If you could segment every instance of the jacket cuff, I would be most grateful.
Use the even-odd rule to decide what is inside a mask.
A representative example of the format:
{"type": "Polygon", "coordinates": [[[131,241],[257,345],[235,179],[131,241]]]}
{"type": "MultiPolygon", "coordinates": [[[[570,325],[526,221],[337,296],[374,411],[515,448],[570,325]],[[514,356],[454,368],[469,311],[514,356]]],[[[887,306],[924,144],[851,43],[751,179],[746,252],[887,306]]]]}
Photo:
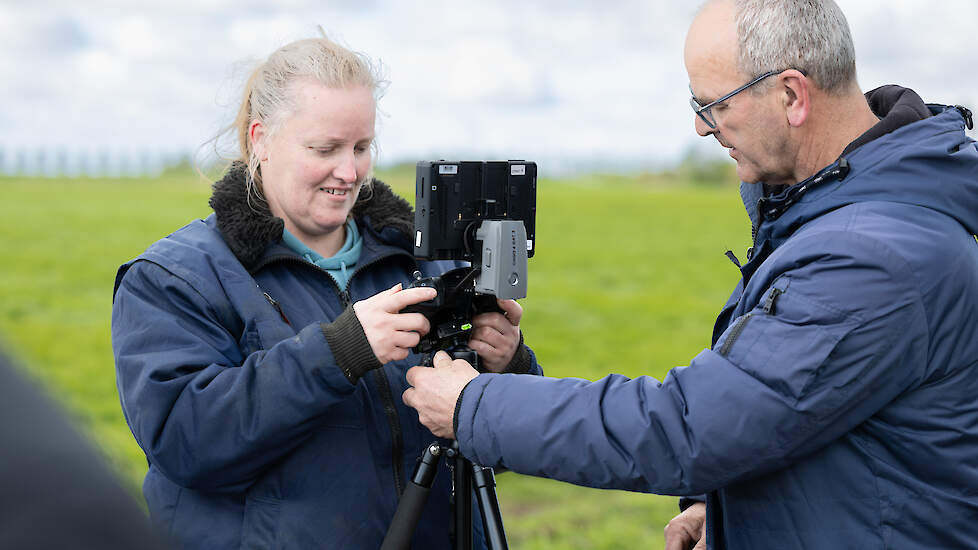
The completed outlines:
{"type": "Polygon", "coordinates": [[[471,379],[462,389],[457,399],[453,416],[453,432],[457,439],[458,431],[457,433],[459,422],[459,415],[461,407],[463,401],[463,397],[465,390],[471,382],[471,379]]]}
{"type": "Polygon", "coordinates": [[[337,365],[351,384],[356,384],[361,377],[369,371],[383,366],[373,352],[362,327],[351,305],[346,308],[332,323],[321,323],[321,328],[327,342],[332,351],[337,365]]]}
{"type": "Polygon", "coordinates": [[[533,365],[533,360],[530,352],[528,348],[524,343],[524,339],[522,331],[520,331],[520,340],[516,352],[508,365],[504,368],[503,373],[522,374],[526,374],[530,372],[533,365]]]}
{"type": "Polygon", "coordinates": [[[680,497],[679,504],[680,512],[682,512],[694,504],[706,501],[706,494],[701,495],[685,496],[680,497]]]}

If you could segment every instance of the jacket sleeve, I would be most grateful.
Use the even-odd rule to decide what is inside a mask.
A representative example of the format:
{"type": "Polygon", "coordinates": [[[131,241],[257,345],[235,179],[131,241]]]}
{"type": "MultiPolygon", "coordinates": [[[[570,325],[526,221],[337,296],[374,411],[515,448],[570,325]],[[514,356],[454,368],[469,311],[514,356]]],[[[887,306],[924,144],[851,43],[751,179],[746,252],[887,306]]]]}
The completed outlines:
{"type": "Polygon", "coordinates": [[[520,340],[513,358],[503,371],[504,373],[542,375],[543,373],[542,367],[538,363],[535,355],[532,351],[524,342],[523,332],[520,332],[520,340]]]}
{"type": "Polygon", "coordinates": [[[244,356],[236,336],[221,321],[221,311],[188,283],[155,263],[138,261],[124,275],[115,294],[112,316],[112,334],[118,385],[123,412],[134,435],[150,462],[174,482],[189,488],[212,491],[238,491],[248,486],[264,467],[297,447],[336,403],[353,393],[355,388],[336,365],[321,324],[314,323],[273,347],[244,356]]]}
{"type": "Polygon", "coordinates": [[[907,388],[923,380],[929,344],[919,292],[907,264],[881,244],[842,233],[826,237],[831,244],[806,243],[811,251],[786,261],[753,310],[733,322],[713,347],[697,355],[688,367],[673,368],[662,382],[648,377],[629,378],[612,374],[598,381],[482,374],[467,385],[459,405],[456,436],[463,453],[477,463],[589,486],[681,495],[709,492],[738,480],[789,465],[854,429],[907,388]]]}

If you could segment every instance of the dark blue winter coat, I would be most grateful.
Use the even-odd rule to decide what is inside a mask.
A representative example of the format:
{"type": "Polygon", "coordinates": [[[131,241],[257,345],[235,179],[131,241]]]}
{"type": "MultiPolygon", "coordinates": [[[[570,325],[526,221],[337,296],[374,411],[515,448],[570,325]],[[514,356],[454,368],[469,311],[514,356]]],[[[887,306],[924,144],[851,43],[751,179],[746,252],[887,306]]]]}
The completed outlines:
{"type": "Polygon", "coordinates": [[[909,123],[847,151],[842,161],[780,194],[756,201],[759,185],[745,186],[748,209],[757,223],[753,253],[742,269],[742,279],[717,321],[714,346],[699,353],[687,367],[674,368],[663,381],[612,375],[597,382],[482,374],[465,388],[457,417],[457,437],[464,454],[476,462],[590,486],[679,495],[708,493],[708,542],[712,548],[751,549],[907,549],[975,547],[978,527],[978,242],[978,146],[965,135],[965,110],[931,105],[932,116],[909,123]]]}
{"type": "MultiPolygon", "coordinates": [[[[378,548],[396,508],[401,491],[425,445],[437,439],[419,423],[417,413],[402,403],[406,370],[422,360],[416,354],[356,377],[342,363],[364,350],[376,362],[349,305],[399,283],[408,283],[416,269],[429,277],[457,265],[452,262],[416,262],[410,235],[413,218],[409,205],[377,181],[371,201],[353,210],[363,238],[363,251],[346,293],[340,291],[327,272],[305,261],[281,243],[281,219],[273,218],[263,202],[246,199],[242,166],[236,165],[216,187],[211,203],[217,214],[194,222],[158,242],[118,271],[112,327],[118,386],[125,416],[150,465],[143,487],[152,517],[184,548],[217,549],[260,548],[378,548]],[[336,338],[337,325],[356,328],[358,338],[336,338]]],[[[413,540],[413,548],[448,548],[450,473],[441,467],[413,540]]],[[[522,345],[509,368],[540,373],[531,352],[522,345]]],[[[476,541],[481,541],[481,525],[475,512],[476,541]]]]}

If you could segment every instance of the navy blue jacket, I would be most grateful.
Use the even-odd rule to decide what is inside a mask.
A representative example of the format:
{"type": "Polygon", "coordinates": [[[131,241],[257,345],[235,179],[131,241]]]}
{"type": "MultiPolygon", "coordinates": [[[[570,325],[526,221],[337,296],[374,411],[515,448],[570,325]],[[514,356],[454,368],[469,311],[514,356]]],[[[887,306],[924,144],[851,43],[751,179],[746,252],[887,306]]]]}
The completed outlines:
{"type": "MultiPolygon", "coordinates": [[[[282,220],[272,217],[263,202],[245,199],[242,166],[236,166],[216,188],[211,203],[217,214],[192,223],[156,243],[118,272],[114,302],[112,328],[119,391],[126,420],[148,459],[149,469],[143,487],[152,517],[184,548],[378,548],[397,506],[399,495],[425,445],[437,439],[419,423],[417,413],[402,403],[406,370],[422,360],[416,354],[351,379],[328,336],[341,316],[358,326],[349,304],[410,280],[415,269],[430,277],[458,265],[454,262],[417,262],[411,254],[411,208],[377,181],[371,201],[353,210],[363,238],[363,250],[346,292],[341,292],[328,273],[306,262],[279,242],[282,220]]],[[[444,466],[439,471],[413,541],[413,548],[448,548],[450,474],[444,466]]],[[[522,345],[517,355],[525,369],[540,373],[531,352],[522,345]]],[[[359,339],[342,345],[369,346],[359,328],[359,339]]],[[[481,526],[475,513],[476,540],[481,541],[481,526]]]]}
{"type": "Polygon", "coordinates": [[[931,105],[932,116],[907,124],[848,150],[841,161],[777,195],[757,200],[760,185],[745,186],[748,207],[757,222],[753,253],[742,269],[742,279],[717,320],[714,345],[698,354],[689,366],[672,369],[663,381],[612,375],[598,381],[481,374],[465,388],[457,415],[457,438],[465,455],[476,462],[590,486],[679,495],[708,493],[708,543],[713,549],[974,548],[978,511],[978,248],[978,145],[965,135],[964,110],[931,105]]]}

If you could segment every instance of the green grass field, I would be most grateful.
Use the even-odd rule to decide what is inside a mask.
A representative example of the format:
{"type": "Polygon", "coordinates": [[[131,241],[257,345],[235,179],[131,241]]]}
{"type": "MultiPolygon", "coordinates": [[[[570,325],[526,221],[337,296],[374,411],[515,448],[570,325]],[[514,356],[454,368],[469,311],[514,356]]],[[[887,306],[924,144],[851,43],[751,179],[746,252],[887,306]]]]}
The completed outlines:
{"type": "MultiPolygon", "coordinates": [[[[563,181],[540,181],[538,199],[537,255],[530,260],[529,297],[521,301],[525,311],[522,327],[528,344],[534,349],[549,376],[597,379],[610,372],[662,378],[671,366],[683,365],[709,342],[714,316],[740,275],[722,253],[729,248],[742,257],[749,241],[749,224],[734,187],[666,185],[646,177],[592,177],[563,181]]],[[[109,326],[112,287],[116,268],[155,241],[194,218],[207,216],[210,187],[194,174],[139,180],[0,179],[3,201],[0,210],[0,331],[5,349],[16,357],[65,407],[115,467],[136,495],[147,464],[121,416],[115,385],[109,326]]],[[[676,512],[676,498],[582,488],[554,481],[505,474],[498,477],[498,492],[511,547],[522,549],[574,549],[663,548],[662,527],[676,512]]],[[[413,198],[413,174],[402,170],[378,174],[405,197],[413,198]]]]}

